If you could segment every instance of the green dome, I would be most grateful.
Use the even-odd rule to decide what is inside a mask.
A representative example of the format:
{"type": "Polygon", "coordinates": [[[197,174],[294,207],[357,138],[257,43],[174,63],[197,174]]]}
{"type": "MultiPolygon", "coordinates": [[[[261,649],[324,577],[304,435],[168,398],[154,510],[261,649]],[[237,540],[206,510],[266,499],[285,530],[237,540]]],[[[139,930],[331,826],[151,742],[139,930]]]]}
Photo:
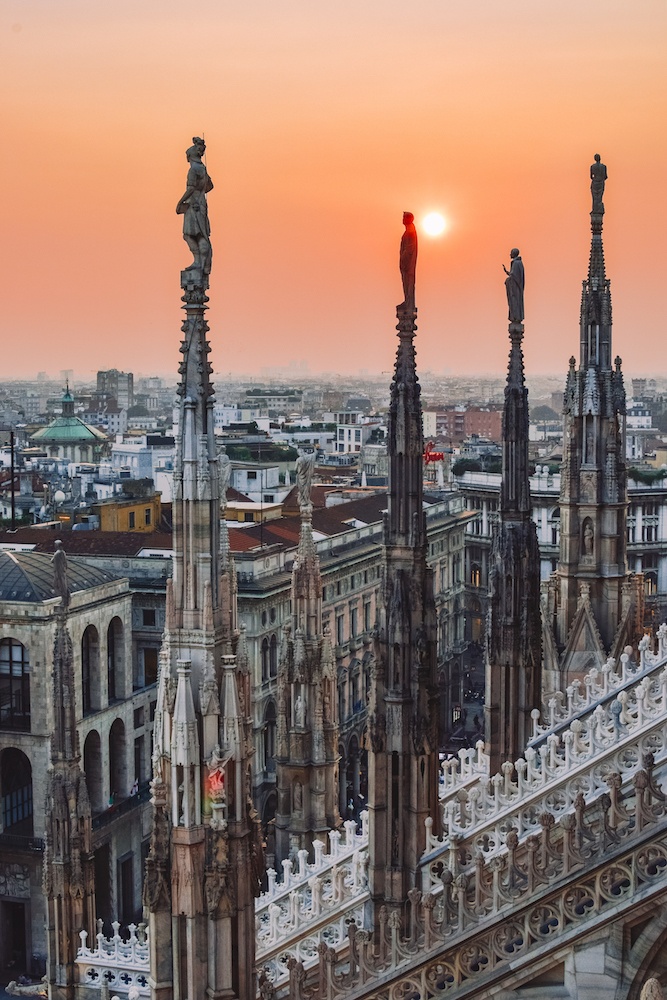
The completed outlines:
{"type": "Polygon", "coordinates": [[[68,385],[62,397],[62,414],[46,427],[39,430],[31,436],[31,441],[47,444],[63,445],[86,444],[94,442],[103,442],[107,440],[106,435],[97,429],[88,425],[78,417],[74,415],[74,400],[68,385]]]}

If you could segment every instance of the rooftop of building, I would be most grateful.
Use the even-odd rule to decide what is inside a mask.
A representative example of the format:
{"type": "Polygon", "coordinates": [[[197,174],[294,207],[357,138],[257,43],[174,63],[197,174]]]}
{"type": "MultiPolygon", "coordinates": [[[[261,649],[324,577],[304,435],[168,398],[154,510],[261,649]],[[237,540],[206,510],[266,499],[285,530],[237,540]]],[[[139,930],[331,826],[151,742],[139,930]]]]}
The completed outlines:
{"type": "MultiPolygon", "coordinates": [[[[54,573],[51,561],[53,550],[53,535],[49,532],[44,532],[49,538],[50,543],[49,554],[35,551],[0,551],[0,601],[13,601],[39,603],[58,597],[54,587],[54,573]]],[[[115,577],[82,561],[69,558],[68,563],[68,585],[72,593],[85,590],[114,581],[115,577]]]]}

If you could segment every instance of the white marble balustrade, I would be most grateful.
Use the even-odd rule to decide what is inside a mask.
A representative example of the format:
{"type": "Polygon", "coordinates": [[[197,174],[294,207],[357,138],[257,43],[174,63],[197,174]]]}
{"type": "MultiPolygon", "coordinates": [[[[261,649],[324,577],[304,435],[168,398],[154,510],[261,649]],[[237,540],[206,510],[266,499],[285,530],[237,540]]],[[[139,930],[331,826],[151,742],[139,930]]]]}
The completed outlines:
{"type": "Polygon", "coordinates": [[[125,941],[120,934],[120,924],[116,921],[112,923],[113,935],[109,938],[105,937],[102,928],[104,922],[97,920],[98,933],[95,938],[95,947],[89,948],[87,944],[88,933],[84,930],[79,933],[81,944],[77,952],[76,962],[79,974],[79,982],[90,988],[101,990],[104,983],[112,993],[127,992],[134,986],[142,996],[150,996],[150,990],[148,981],[149,969],[149,951],[148,928],[144,925],[129,924],[129,938],[125,941]]]}

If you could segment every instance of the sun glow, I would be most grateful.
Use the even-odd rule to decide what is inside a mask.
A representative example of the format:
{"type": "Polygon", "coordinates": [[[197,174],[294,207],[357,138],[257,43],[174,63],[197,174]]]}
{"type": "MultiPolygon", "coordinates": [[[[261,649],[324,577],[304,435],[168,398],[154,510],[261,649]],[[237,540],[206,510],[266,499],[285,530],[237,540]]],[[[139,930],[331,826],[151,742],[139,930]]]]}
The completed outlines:
{"type": "Polygon", "coordinates": [[[446,220],[439,212],[431,212],[425,216],[422,222],[422,228],[427,235],[435,237],[441,235],[444,231],[446,227],[446,220]]]}

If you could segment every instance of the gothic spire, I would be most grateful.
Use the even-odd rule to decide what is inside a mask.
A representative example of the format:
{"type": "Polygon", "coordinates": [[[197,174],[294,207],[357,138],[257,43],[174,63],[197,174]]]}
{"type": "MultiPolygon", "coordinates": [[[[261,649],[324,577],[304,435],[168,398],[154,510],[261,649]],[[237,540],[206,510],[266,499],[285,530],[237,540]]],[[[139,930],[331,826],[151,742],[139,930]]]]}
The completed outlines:
{"type": "Polygon", "coordinates": [[[497,772],[504,761],[517,759],[523,752],[530,735],[530,711],[538,706],[540,694],[541,628],[539,595],[540,579],[540,560],[536,529],[531,514],[528,454],[528,392],[525,385],[522,346],[523,334],[523,294],[524,272],[518,250],[513,250],[511,269],[506,280],[510,320],[509,326],[510,350],[502,422],[502,472],[499,522],[494,526],[489,573],[490,595],[487,635],[485,728],[492,773],[497,772]]]}
{"type": "Polygon", "coordinates": [[[603,196],[607,177],[607,168],[600,160],[600,154],[595,154],[594,162],[590,168],[592,201],[591,222],[591,245],[587,279],[583,281],[580,326],[580,359],[582,369],[590,366],[607,371],[611,371],[611,305],[610,282],[606,277],[602,233],[604,214],[603,196]]]}
{"type": "Polygon", "coordinates": [[[392,386],[388,428],[389,494],[384,540],[384,582],[369,709],[370,888],[376,920],[383,904],[399,908],[411,888],[417,885],[419,860],[425,848],[425,819],[430,816],[438,825],[438,722],[435,619],[432,574],[426,563],[426,532],[422,483],[423,438],[420,388],[416,372],[414,338],[416,330],[415,281],[417,238],[412,214],[405,213],[403,220],[406,230],[401,241],[400,266],[405,300],[397,307],[399,343],[392,386]]]}
{"type": "Polygon", "coordinates": [[[391,390],[388,425],[389,491],[388,515],[385,532],[385,545],[420,547],[425,544],[425,520],[423,510],[423,483],[422,466],[424,445],[419,381],[417,376],[414,340],[416,331],[415,276],[417,253],[417,237],[412,214],[405,212],[403,221],[406,229],[401,242],[400,262],[405,299],[397,308],[397,328],[399,341],[391,390]]]}
{"type": "Polygon", "coordinates": [[[509,516],[529,514],[531,509],[529,487],[528,442],[529,417],[528,408],[528,391],[525,384],[522,345],[524,325],[511,323],[509,333],[511,343],[502,417],[502,447],[501,515],[509,516]]]}

